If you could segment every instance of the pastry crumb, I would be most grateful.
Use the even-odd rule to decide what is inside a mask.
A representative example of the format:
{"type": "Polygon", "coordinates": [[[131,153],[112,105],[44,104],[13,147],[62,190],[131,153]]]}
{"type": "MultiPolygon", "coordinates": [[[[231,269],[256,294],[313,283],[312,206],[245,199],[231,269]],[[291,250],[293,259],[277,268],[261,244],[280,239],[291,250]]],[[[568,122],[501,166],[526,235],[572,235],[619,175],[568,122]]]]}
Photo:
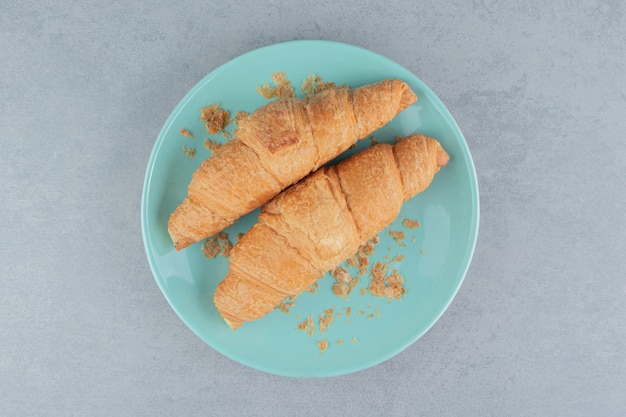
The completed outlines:
{"type": "Polygon", "coordinates": [[[287,78],[284,72],[279,72],[271,75],[276,85],[276,96],[280,98],[291,98],[295,97],[295,93],[294,89],[291,85],[291,82],[287,78]]]}
{"type": "Polygon", "coordinates": [[[301,85],[301,89],[303,93],[304,97],[315,93],[316,76],[315,73],[311,72],[303,81],[301,85]]]}
{"type": "Polygon", "coordinates": [[[221,143],[211,139],[207,138],[204,143],[204,147],[208,150],[213,153],[223,146],[221,143]]]}
{"type": "Polygon", "coordinates": [[[180,131],[180,134],[184,135],[182,136],[193,138],[193,134],[187,129],[186,128],[182,128],[180,131]]]}
{"type": "Polygon", "coordinates": [[[401,231],[389,231],[388,233],[394,240],[399,246],[407,246],[404,242],[405,237],[405,233],[401,231]]]}
{"type": "Polygon", "coordinates": [[[400,254],[398,255],[397,255],[389,261],[389,263],[396,262],[400,262],[404,260],[405,258],[405,256],[400,254]]]}
{"type": "Polygon", "coordinates": [[[321,333],[325,333],[327,328],[331,325],[334,318],[333,315],[333,310],[332,308],[330,309],[326,309],[324,310],[324,314],[320,314],[319,325],[319,329],[321,333]]]}
{"type": "Polygon", "coordinates": [[[370,284],[368,289],[371,294],[378,297],[385,297],[389,299],[393,298],[400,299],[406,293],[406,289],[403,287],[404,279],[397,270],[393,270],[390,275],[385,275],[387,270],[387,264],[380,262],[382,263],[377,263],[372,267],[370,284]]]}
{"type": "Polygon", "coordinates": [[[325,337],[319,341],[318,340],[317,344],[319,347],[319,351],[320,355],[326,350],[328,349],[328,342],[325,337]]]}
{"type": "Polygon", "coordinates": [[[358,343],[359,339],[357,337],[353,337],[352,340],[353,343],[358,343]]]}
{"type": "Polygon", "coordinates": [[[237,123],[243,119],[248,116],[248,113],[244,111],[237,111],[235,115],[235,123],[237,123]]]}
{"type": "Polygon", "coordinates": [[[347,307],[346,310],[346,316],[349,317],[352,311],[352,307],[347,307]]]}
{"type": "Polygon", "coordinates": [[[402,223],[403,226],[409,229],[413,229],[418,228],[422,225],[420,223],[418,220],[408,219],[410,218],[405,218],[402,223]]]}
{"type": "Polygon", "coordinates": [[[338,339],[337,343],[340,345],[344,344],[343,343],[343,339],[338,339]]]}
{"type": "Polygon", "coordinates": [[[293,301],[291,297],[287,297],[280,303],[274,308],[281,311],[284,313],[290,313],[290,308],[291,308],[295,305],[295,301],[293,301]]]}
{"type": "Polygon", "coordinates": [[[269,99],[276,97],[281,98],[291,98],[295,97],[295,91],[291,84],[289,80],[286,76],[284,72],[278,72],[271,75],[275,86],[273,87],[266,83],[261,86],[257,88],[257,92],[259,92],[264,98],[269,99]]]}
{"type": "Polygon", "coordinates": [[[357,268],[359,271],[359,275],[363,275],[366,271],[369,264],[369,257],[373,254],[376,244],[379,243],[379,237],[376,235],[365,243],[360,246],[356,254],[349,258],[346,263],[347,266],[357,268]]]}
{"type": "Polygon", "coordinates": [[[350,281],[351,278],[349,273],[345,268],[341,267],[336,267],[331,273],[331,274],[337,281],[346,283],[350,281]]]}
{"type": "Polygon", "coordinates": [[[301,89],[304,96],[308,96],[331,88],[345,88],[348,87],[344,84],[338,87],[337,87],[335,82],[324,82],[321,76],[317,76],[312,72],[304,79],[301,85],[301,89]]]}
{"type": "Polygon", "coordinates": [[[304,331],[309,335],[307,336],[312,336],[315,332],[315,324],[311,315],[307,319],[299,323],[297,329],[300,330],[304,331]]]}
{"type": "Polygon", "coordinates": [[[358,268],[359,272],[357,273],[360,275],[364,275],[370,263],[370,260],[368,255],[361,251],[357,253],[356,258],[355,256],[356,261],[355,263],[358,268]]]}
{"type": "Polygon", "coordinates": [[[212,259],[216,258],[219,253],[224,258],[228,257],[233,247],[232,243],[230,242],[228,234],[224,232],[221,232],[207,239],[202,246],[202,251],[205,257],[212,259]]]}
{"type": "Polygon", "coordinates": [[[183,146],[182,149],[183,153],[188,157],[192,159],[194,158],[196,153],[196,149],[194,148],[189,148],[185,146],[183,146]]]}
{"type": "Polygon", "coordinates": [[[265,83],[259,87],[256,88],[257,92],[265,98],[268,99],[272,99],[270,98],[276,97],[276,88],[269,85],[269,83],[265,83]]]}
{"type": "Polygon", "coordinates": [[[316,293],[319,288],[319,284],[318,282],[314,282],[307,290],[304,291],[306,291],[313,294],[316,293]]]}
{"type": "Polygon", "coordinates": [[[201,109],[201,114],[200,119],[205,122],[205,128],[209,134],[215,134],[221,131],[228,123],[230,116],[230,112],[223,109],[217,104],[212,104],[201,109]]]}
{"type": "Polygon", "coordinates": [[[365,245],[362,245],[361,250],[363,254],[367,256],[371,256],[373,254],[375,247],[374,249],[374,244],[372,241],[368,241],[365,245]]]}
{"type": "Polygon", "coordinates": [[[331,274],[336,280],[332,287],[333,294],[337,296],[347,300],[347,296],[357,287],[360,281],[358,277],[352,277],[346,269],[342,267],[338,267],[332,271],[331,274]]]}
{"type": "Polygon", "coordinates": [[[347,87],[345,84],[338,87],[336,85],[334,82],[325,82],[320,80],[316,85],[315,88],[315,93],[316,93],[332,88],[343,88],[347,87]]]}

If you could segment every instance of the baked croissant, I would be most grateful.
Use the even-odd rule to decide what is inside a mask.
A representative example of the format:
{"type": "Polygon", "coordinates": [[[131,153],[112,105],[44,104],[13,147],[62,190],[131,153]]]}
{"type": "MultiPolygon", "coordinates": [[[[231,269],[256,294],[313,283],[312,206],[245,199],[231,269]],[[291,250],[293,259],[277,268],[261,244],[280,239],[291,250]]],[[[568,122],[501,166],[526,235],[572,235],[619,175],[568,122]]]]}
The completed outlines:
{"type": "Polygon", "coordinates": [[[386,80],[354,89],[342,88],[331,88],[301,99],[278,99],[260,108],[240,121],[234,134],[234,138],[223,146],[196,170],[188,187],[188,195],[170,216],[168,230],[177,250],[199,241],[220,231],[234,223],[238,218],[252,211],[278,194],[281,190],[294,183],[347,149],[358,140],[365,137],[388,122],[404,109],[415,102],[417,98],[408,85],[400,80],[386,80]]]}
{"type": "Polygon", "coordinates": [[[270,312],[286,297],[294,297],[308,288],[319,278],[355,253],[361,245],[392,223],[399,213],[403,203],[428,187],[441,166],[446,165],[450,157],[436,140],[422,135],[413,135],[401,140],[396,145],[382,144],[371,147],[336,165],[322,168],[281,193],[262,207],[257,223],[239,240],[230,253],[230,271],[217,288],[213,297],[217,309],[229,326],[235,329],[244,323],[260,318],[270,312]]]}

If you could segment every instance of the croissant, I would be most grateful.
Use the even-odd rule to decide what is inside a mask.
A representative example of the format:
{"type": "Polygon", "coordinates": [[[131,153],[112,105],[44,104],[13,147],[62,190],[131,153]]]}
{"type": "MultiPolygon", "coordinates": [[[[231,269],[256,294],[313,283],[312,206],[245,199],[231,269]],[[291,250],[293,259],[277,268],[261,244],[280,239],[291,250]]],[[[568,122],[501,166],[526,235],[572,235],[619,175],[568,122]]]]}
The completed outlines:
{"type": "Polygon", "coordinates": [[[281,190],[294,183],[347,149],[358,140],[365,137],[391,120],[397,114],[418,99],[407,84],[399,80],[385,80],[380,82],[354,89],[342,88],[331,88],[301,99],[279,99],[271,102],[239,121],[233,140],[229,141],[195,171],[188,187],[188,195],[169,217],[168,230],[177,251],[220,231],[234,223],[238,218],[252,211],[278,194],[281,190]]]}
{"type": "Polygon", "coordinates": [[[392,223],[399,213],[403,203],[428,187],[434,176],[450,159],[437,140],[421,135],[412,135],[393,145],[385,144],[376,145],[334,166],[321,168],[277,196],[262,207],[257,223],[237,242],[230,254],[230,271],[214,292],[214,301],[218,311],[231,328],[235,329],[246,322],[261,318],[272,310],[286,297],[294,297],[308,288],[319,278],[355,253],[361,245],[392,223]]]}

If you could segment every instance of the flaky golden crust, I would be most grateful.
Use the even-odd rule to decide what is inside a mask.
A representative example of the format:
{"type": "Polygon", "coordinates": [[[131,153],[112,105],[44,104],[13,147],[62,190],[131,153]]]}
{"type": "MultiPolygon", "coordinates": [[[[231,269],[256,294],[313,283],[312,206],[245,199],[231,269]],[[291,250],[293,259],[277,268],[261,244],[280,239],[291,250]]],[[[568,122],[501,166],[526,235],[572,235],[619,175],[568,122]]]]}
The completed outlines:
{"type": "Polygon", "coordinates": [[[355,223],[348,209],[340,187],[334,176],[335,172],[334,167],[330,169],[320,169],[302,181],[294,185],[289,193],[281,193],[263,207],[259,217],[259,223],[269,226],[289,242],[298,242],[298,252],[316,268],[321,271],[328,270],[345,259],[345,253],[354,253],[358,248],[358,235],[355,223]],[[302,215],[307,212],[307,216],[302,215]]]}
{"type": "Polygon", "coordinates": [[[392,222],[400,211],[403,201],[403,191],[399,172],[393,154],[392,146],[388,144],[382,144],[372,147],[360,153],[358,158],[350,158],[337,166],[341,186],[346,200],[359,232],[359,243],[363,243],[392,222]]]}
{"type": "Polygon", "coordinates": [[[171,215],[168,224],[168,229],[177,251],[220,231],[273,197],[286,187],[296,182],[386,123],[417,99],[406,83],[398,80],[385,80],[381,82],[353,89],[341,88],[330,88],[302,99],[282,98],[275,100],[240,120],[233,140],[222,147],[195,172],[188,188],[188,196],[171,215]]]}
{"type": "Polygon", "coordinates": [[[407,200],[426,189],[431,182],[439,167],[447,165],[449,158],[448,154],[443,149],[438,142],[429,140],[423,135],[414,135],[415,140],[404,140],[400,141],[394,146],[393,151],[402,181],[404,190],[404,199],[407,200]],[[421,166],[423,169],[416,171],[411,167],[421,166]]]}
{"type": "Polygon", "coordinates": [[[231,252],[229,273],[218,286],[214,296],[215,305],[228,324],[235,329],[245,322],[262,317],[268,313],[286,296],[296,296],[311,285],[326,272],[354,254],[362,244],[392,222],[400,212],[402,203],[427,187],[440,167],[448,163],[448,155],[437,141],[422,135],[412,135],[393,146],[386,144],[376,145],[332,167],[322,168],[286,190],[264,205],[259,216],[259,221],[240,239],[231,252]]]}

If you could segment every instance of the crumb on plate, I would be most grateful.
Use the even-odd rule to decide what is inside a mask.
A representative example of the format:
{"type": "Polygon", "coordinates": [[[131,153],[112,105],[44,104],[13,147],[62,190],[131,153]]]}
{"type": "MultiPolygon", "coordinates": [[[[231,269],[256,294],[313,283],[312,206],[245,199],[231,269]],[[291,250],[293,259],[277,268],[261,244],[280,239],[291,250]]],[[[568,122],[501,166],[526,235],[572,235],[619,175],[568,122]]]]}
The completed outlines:
{"type": "Polygon", "coordinates": [[[404,242],[405,237],[405,233],[402,231],[389,231],[388,233],[394,240],[399,246],[407,246],[404,242]]]}
{"type": "Polygon", "coordinates": [[[320,314],[319,325],[319,329],[321,333],[325,333],[326,329],[331,325],[334,318],[333,315],[333,310],[332,308],[330,309],[326,309],[324,310],[324,314],[320,314]]]}
{"type": "Polygon", "coordinates": [[[228,234],[224,232],[221,232],[207,239],[202,246],[202,251],[205,257],[212,259],[215,258],[219,253],[224,258],[228,257],[233,247],[232,243],[230,242],[228,234]]]}
{"type": "Polygon", "coordinates": [[[196,149],[194,148],[183,146],[182,149],[183,153],[188,157],[192,159],[194,158],[196,153],[196,149]]]}
{"type": "Polygon", "coordinates": [[[318,282],[314,282],[306,291],[310,293],[316,293],[319,288],[319,284],[318,282]]]}
{"type": "Polygon", "coordinates": [[[305,320],[300,322],[297,329],[300,330],[304,331],[309,335],[307,336],[312,336],[315,332],[315,324],[311,315],[305,320]]]}
{"type": "Polygon", "coordinates": [[[317,77],[316,77],[315,73],[311,72],[303,81],[301,85],[301,89],[303,93],[304,97],[315,93],[315,86],[317,77]]]}
{"type": "Polygon", "coordinates": [[[217,104],[212,104],[201,109],[201,114],[200,119],[205,122],[205,128],[209,134],[215,134],[221,131],[228,123],[230,116],[230,112],[223,109],[217,104]]]}
{"type": "Polygon", "coordinates": [[[281,98],[291,98],[295,97],[295,91],[290,82],[287,78],[284,72],[278,72],[271,75],[275,86],[270,86],[269,83],[266,83],[261,86],[257,88],[257,92],[259,92],[264,98],[269,99],[276,97],[281,98]]]}
{"type": "Polygon", "coordinates": [[[399,254],[397,255],[389,261],[389,263],[396,262],[400,262],[404,260],[406,256],[399,254]]]}
{"type": "Polygon", "coordinates": [[[235,122],[236,123],[237,123],[243,119],[248,116],[248,113],[244,111],[237,111],[234,118],[235,122]]]}
{"type": "Polygon", "coordinates": [[[363,275],[366,271],[369,264],[369,257],[373,254],[376,244],[379,243],[379,238],[377,234],[375,236],[359,247],[356,254],[349,258],[346,263],[347,266],[357,268],[359,271],[359,275],[363,275]]]}
{"type": "Polygon", "coordinates": [[[420,227],[420,223],[418,220],[408,219],[410,218],[405,218],[402,223],[403,226],[409,229],[413,229],[418,228],[420,227]]]}
{"type": "Polygon", "coordinates": [[[319,341],[317,343],[319,347],[319,351],[320,355],[326,350],[328,349],[328,343],[325,337],[319,341]]]}
{"type": "Polygon", "coordinates": [[[207,138],[204,143],[205,148],[213,153],[217,151],[222,145],[220,142],[207,138]]]}
{"type": "Polygon", "coordinates": [[[404,279],[397,270],[393,270],[389,275],[386,275],[387,267],[386,263],[381,262],[376,264],[372,267],[371,276],[371,280],[368,289],[372,295],[379,297],[385,297],[389,299],[393,298],[400,299],[406,293],[406,289],[403,287],[404,279]]]}
{"type": "Polygon", "coordinates": [[[330,273],[337,281],[333,283],[332,290],[333,294],[339,297],[346,299],[349,294],[357,287],[360,281],[358,277],[352,277],[346,269],[342,267],[337,267],[330,273]]]}
{"type": "Polygon", "coordinates": [[[279,303],[275,308],[276,309],[281,311],[284,313],[290,313],[290,308],[294,306],[295,305],[295,301],[293,301],[291,297],[287,297],[279,303]]]}

